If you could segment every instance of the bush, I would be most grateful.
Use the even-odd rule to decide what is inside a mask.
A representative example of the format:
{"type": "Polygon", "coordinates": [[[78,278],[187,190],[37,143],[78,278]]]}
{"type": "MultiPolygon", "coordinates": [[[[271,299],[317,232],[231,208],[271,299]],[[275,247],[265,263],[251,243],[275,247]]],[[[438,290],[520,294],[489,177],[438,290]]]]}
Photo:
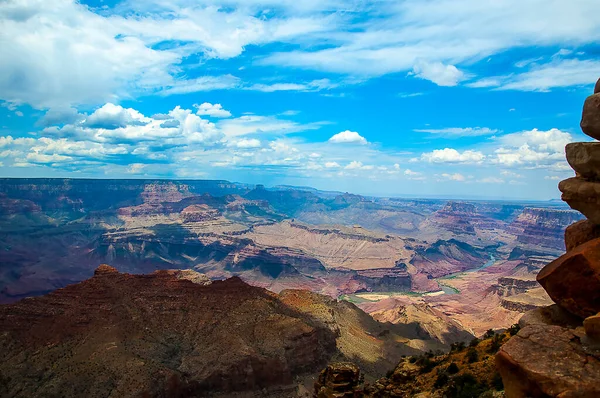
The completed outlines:
{"type": "Polygon", "coordinates": [[[459,372],[459,368],[457,364],[453,362],[448,366],[447,371],[447,373],[450,374],[455,374],[459,372]]]}
{"type": "Polygon", "coordinates": [[[469,343],[469,347],[476,347],[480,342],[481,341],[477,338],[475,338],[469,343]]]}
{"type": "Polygon", "coordinates": [[[452,343],[450,347],[450,351],[453,352],[460,352],[464,350],[465,348],[465,343],[463,342],[459,342],[455,343],[452,343]]]}
{"type": "Polygon", "coordinates": [[[509,335],[512,336],[516,335],[520,330],[522,328],[518,325],[520,324],[513,324],[508,330],[509,335]]]}
{"type": "Polygon", "coordinates": [[[449,388],[445,391],[448,398],[469,398],[478,397],[487,390],[487,387],[477,382],[476,378],[470,373],[465,373],[465,374],[454,377],[449,384],[449,388]]]}
{"type": "Polygon", "coordinates": [[[503,341],[503,335],[497,335],[492,338],[491,344],[488,351],[489,352],[494,354],[498,352],[498,351],[502,345],[503,341]]]}
{"type": "Polygon", "coordinates": [[[448,374],[444,372],[440,372],[438,375],[436,380],[434,384],[434,388],[439,389],[439,388],[447,386],[449,379],[449,378],[448,374]]]}
{"type": "Polygon", "coordinates": [[[495,389],[496,391],[500,391],[504,390],[503,380],[502,379],[501,375],[497,372],[496,372],[493,377],[491,383],[491,387],[495,389]]]}
{"type": "Polygon", "coordinates": [[[467,351],[466,358],[468,362],[469,363],[479,362],[479,355],[476,349],[472,347],[467,351]]]}
{"type": "Polygon", "coordinates": [[[490,329],[484,334],[484,338],[487,339],[491,338],[491,337],[495,336],[496,333],[495,332],[493,329],[490,329]]]}

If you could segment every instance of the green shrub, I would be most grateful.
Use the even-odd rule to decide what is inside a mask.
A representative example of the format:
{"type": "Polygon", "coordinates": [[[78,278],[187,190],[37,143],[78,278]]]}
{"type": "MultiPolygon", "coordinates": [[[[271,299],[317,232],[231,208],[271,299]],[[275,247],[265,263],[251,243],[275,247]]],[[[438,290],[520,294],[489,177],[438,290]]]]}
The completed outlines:
{"type": "Polygon", "coordinates": [[[480,339],[476,338],[475,338],[469,343],[469,347],[475,347],[480,343],[480,339]]]}
{"type": "Polygon", "coordinates": [[[448,374],[444,372],[440,372],[437,377],[436,381],[434,383],[434,388],[439,389],[439,388],[447,386],[449,379],[449,378],[448,374]]]}
{"type": "Polygon", "coordinates": [[[522,328],[518,325],[520,324],[513,324],[508,330],[509,335],[512,336],[516,335],[520,330],[522,328]]]}
{"type": "Polygon", "coordinates": [[[472,363],[480,361],[479,360],[479,355],[476,349],[472,347],[468,349],[466,356],[468,363],[472,363]]]}
{"type": "Polygon", "coordinates": [[[453,362],[448,366],[447,371],[447,373],[453,375],[451,374],[455,374],[459,372],[459,368],[457,364],[453,362]]]}
{"type": "Polygon", "coordinates": [[[484,334],[484,338],[487,339],[491,338],[491,337],[495,336],[496,333],[495,332],[493,329],[490,329],[484,334]]]}

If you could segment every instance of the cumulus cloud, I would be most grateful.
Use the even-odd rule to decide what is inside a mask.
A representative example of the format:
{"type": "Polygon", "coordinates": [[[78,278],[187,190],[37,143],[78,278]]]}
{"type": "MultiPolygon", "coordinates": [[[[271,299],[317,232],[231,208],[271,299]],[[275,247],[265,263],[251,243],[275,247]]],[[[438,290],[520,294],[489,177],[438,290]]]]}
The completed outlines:
{"type": "Polygon", "coordinates": [[[118,105],[108,103],[98,109],[85,119],[82,125],[89,128],[95,128],[112,130],[129,126],[140,126],[145,125],[150,122],[150,118],[145,118],[141,113],[131,108],[126,109],[118,105]]]}
{"type": "Polygon", "coordinates": [[[233,145],[239,148],[257,148],[261,147],[261,143],[260,140],[256,139],[240,139],[242,140],[234,141],[233,145]]]}
{"type": "Polygon", "coordinates": [[[497,138],[497,142],[501,145],[496,151],[492,162],[507,166],[516,166],[541,167],[559,163],[566,163],[564,155],[564,149],[567,143],[574,141],[571,134],[557,129],[553,129],[546,131],[541,131],[537,129],[533,130],[510,134],[497,138]]]}
{"type": "Polygon", "coordinates": [[[453,65],[445,65],[440,62],[424,62],[420,61],[413,67],[412,74],[421,79],[428,80],[440,86],[455,86],[466,78],[464,73],[459,70],[453,65]]]}
{"type": "Polygon", "coordinates": [[[341,166],[336,162],[326,162],[325,165],[325,167],[330,169],[335,168],[340,168],[341,166]]]}
{"type": "Polygon", "coordinates": [[[368,143],[366,139],[356,132],[347,130],[336,134],[329,139],[329,143],[342,144],[340,143],[349,144],[359,144],[364,145],[368,143]]]}
{"type": "Polygon", "coordinates": [[[220,118],[227,118],[232,116],[231,112],[224,109],[221,104],[213,104],[206,102],[199,105],[194,105],[197,110],[196,114],[202,116],[208,116],[220,118]]]}
{"type": "Polygon", "coordinates": [[[358,161],[352,161],[344,168],[347,170],[370,170],[374,169],[374,166],[370,165],[363,165],[363,163],[358,161]]]}
{"type": "Polygon", "coordinates": [[[421,154],[421,160],[433,163],[480,163],[485,159],[485,155],[481,151],[466,150],[462,152],[452,148],[444,148],[446,149],[435,150],[431,152],[421,154]]]}

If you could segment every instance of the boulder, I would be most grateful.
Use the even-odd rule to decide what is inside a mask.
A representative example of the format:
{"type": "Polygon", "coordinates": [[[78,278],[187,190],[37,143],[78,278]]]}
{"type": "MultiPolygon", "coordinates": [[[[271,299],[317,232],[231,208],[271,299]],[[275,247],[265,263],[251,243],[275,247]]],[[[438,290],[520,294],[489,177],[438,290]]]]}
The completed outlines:
{"type": "Polygon", "coordinates": [[[582,119],[580,125],[583,132],[587,135],[595,139],[600,140],[600,92],[590,96],[585,101],[582,115],[582,119]]]}
{"type": "Polygon", "coordinates": [[[106,264],[102,264],[94,270],[94,275],[102,275],[118,273],[118,270],[115,268],[106,264]]]}
{"type": "Polygon", "coordinates": [[[559,182],[559,188],[562,193],[562,200],[568,203],[570,207],[580,212],[588,218],[593,223],[600,226],[600,182],[590,182],[580,177],[575,177],[559,182]]]}
{"type": "Polygon", "coordinates": [[[582,244],[597,238],[600,238],[600,226],[595,225],[588,220],[582,220],[573,224],[566,228],[565,233],[565,242],[566,250],[570,251],[582,244]]]}
{"type": "Polygon", "coordinates": [[[581,329],[572,329],[551,325],[533,325],[525,328],[503,345],[496,356],[496,366],[502,377],[507,398],[520,397],[600,397],[600,361],[597,356],[590,355],[582,345],[580,341],[583,336],[581,329]]]}
{"type": "Polygon", "coordinates": [[[571,313],[584,318],[597,314],[600,310],[600,238],[583,244],[555,260],[542,269],[538,275],[537,280],[547,292],[554,302],[571,313]]]}
{"type": "Polygon", "coordinates": [[[574,315],[563,309],[557,305],[555,304],[549,306],[536,308],[536,309],[526,312],[520,319],[518,323],[521,328],[524,328],[528,326],[541,325],[555,325],[557,326],[574,328],[581,325],[581,318],[574,315]]]}
{"type": "Polygon", "coordinates": [[[586,335],[586,336],[595,341],[600,341],[600,313],[589,317],[585,319],[583,323],[586,335]]]}
{"type": "Polygon", "coordinates": [[[600,181],[600,142],[578,142],[574,143],[570,143],[566,145],[566,157],[569,164],[578,174],[580,176],[590,181],[600,181]]]}
{"type": "Polygon", "coordinates": [[[315,384],[315,396],[319,398],[350,398],[364,396],[359,390],[359,386],[361,382],[360,373],[360,369],[355,364],[347,362],[341,362],[328,365],[320,374],[315,384]]]}

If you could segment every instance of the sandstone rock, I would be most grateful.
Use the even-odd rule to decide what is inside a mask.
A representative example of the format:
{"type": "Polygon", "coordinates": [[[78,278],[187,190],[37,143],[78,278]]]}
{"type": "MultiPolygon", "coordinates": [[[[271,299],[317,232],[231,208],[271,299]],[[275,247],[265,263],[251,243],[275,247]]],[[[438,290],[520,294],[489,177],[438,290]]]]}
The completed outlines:
{"type": "Polygon", "coordinates": [[[559,188],[562,193],[562,200],[568,203],[570,207],[581,212],[583,214],[593,223],[600,226],[600,182],[589,182],[580,177],[576,177],[559,182],[559,188]]]}
{"type": "Polygon", "coordinates": [[[542,285],[549,295],[557,304],[570,312],[583,318],[600,313],[600,239],[595,239],[580,246],[555,260],[542,269],[537,277],[538,282],[542,285]]]}
{"type": "Polygon", "coordinates": [[[596,181],[600,180],[600,142],[577,142],[567,144],[565,149],[567,161],[576,172],[582,177],[591,181],[596,181]]]}
{"type": "Polygon", "coordinates": [[[355,364],[347,362],[341,362],[339,363],[333,363],[327,366],[320,374],[315,384],[315,394],[317,398],[350,398],[363,396],[359,390],[360,380],[360,370],[355,364]]]}
{"type": "Polygon", "coordinates": [[[595,94],[600,93],[600,79],[599,79],[596,84],[595,86],[594,93],[595,94]]]}
{"type": "Polygon", "coordinates": [[[201,285],[207,285],[211,284],[211,281],[206,275],[190,269],[180,270],[176,271],[175,276],[177,279],[181,279],[188,280],[194,283],[201,285]]]}
{"type": "Polygon", "coordinates": [[[577,317],[555,304],[546,307],[542,307],[529,311],[522,316],[518,322],[520,327],[524,328],[528,326],[551,325],[574,328],[581,325],[581,319],[577,317]]]}
{"type": "Polygon", "coordinates": [[[600,397],[600,360],[596,357],[587,353],[580,342],[581,337],[576,330],[550,325],[533,325],[525,328],[503,345],[496,356],[496,365],[502,377],[507,398],[520,397],[600,397]]]}
{"type": "Polygon", "coordinates": [[[586,335],[590,338],[597,341],[600,340],[600,313],[589,317],[585,319],[583,323],[586,335]]]}
{"type": "Polygon", "coordinates": [[[118,273],[118,270],[115,268],[106,264],[102,264],[94,271],[94,275],[104,275],[109,274],[118,273]]]}
{"type": "Polygon", "coordinates": [[[592,224],[589,220],[582,220],[569,226],[565,231],[565,242],[566,250],[570,251],[580,245],[589,241],[600,237],[600,226],[592,224]]]}
{"type": "Polygon", "coordinates": [[[580,125],[583,132],[587,135],[595,139],[600,140],[600,92],[590,96],[586,99],[583,110],[581,123],[580,125]]]}

